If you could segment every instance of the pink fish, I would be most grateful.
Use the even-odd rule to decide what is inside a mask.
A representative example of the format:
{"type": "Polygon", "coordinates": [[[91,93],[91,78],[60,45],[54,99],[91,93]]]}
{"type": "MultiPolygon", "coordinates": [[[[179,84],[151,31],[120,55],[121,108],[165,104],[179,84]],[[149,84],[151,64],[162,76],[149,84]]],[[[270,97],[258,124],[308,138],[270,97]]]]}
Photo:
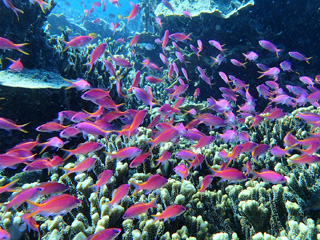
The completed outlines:
{"type": "Polygon", "coordinates": [[[159,79],[161,78],[157,78],[152,76],[146,76],[145,78],[148,82],[157,84],[158,83],[162,82],[163,80],[163,78],[159,79]]]}
{"type": "Polygon", "coordinates": [[[94,100],[93,102],[98,105],[103,107],[107,109],[112,109],[118,111],[118,108],[123,105],[125,104],[123,103],[117,105],[112,99],[111,99],[107,97],[105,97],[103,98],[94,100]]]}
{"type": "Polygon", "coordinates": [[[78,48],[83,47],[90,43],[93,39],[92,37],[88,36],[78,36],[73,38],[68,42],[63,40],[59,40],[62,41],[65,45],[66,46],[65,49],[62,51],[66,51],[69,47],[75,48],[78,48]]]}
{"type": "Polygon", "coordinates": [[[105,185],[106,185],[106,183],[110,181],[111,177],[113,176],[113,172],[110,170],[104,170],[103,172],[99,174],[98,179],[96,183],[90,186],[90,188],[95,188],[96,192],[97,194],[99,190],[99,189],[105,185]]]}
{"type": "Polygon", "coordinates": [[[27,131],[23,129],[22,128],[30,123],[22,124],[24,125],[20,125],[14,124],[16,123],[12,121],[12,120],[0,117],[0,129],[9,130],[7,131],[14,130],[18,130],[22,132],[27,133],[27,131]]]}
{"type": "Polygon", "coordinates": [[[247,180],[247,177],[240,171],[234,168],[231,168],[227,167],[225,163],[221,163],[220,168],[220,170],[216,170],[211,167],[211,169],[213,172],[213,176],[222,178],[221,182],[222,181],[224,181],[228,180],[232,182],[241,182],[247,180]]]}
{"type": "Polygon", "coordinates": [[[48,199],[43,201],[39,204],[34,202],[28,201],[29,204],[33,206],[32,211],[32,212],[27,215],[28,218],[33,216],[37,214],[44,215],[44,216],[58,214],[65,213],[71,210],[72,209],[77,207],[82,204],[82,201],[68,194],[62,194],[60,195],[51,197],[48,199]]]}
{"type": "Polygon", "coordinates": [[[159,159],[155,160],[157,163],[156,167],[160,165],[160,164],[164,164],[167,160],[171,158],[171,154],[170,152],[166,150],[167,151],[162,152],[161,157],[159,159]]]}
{"type": "Polygon", "coordinates": [[[43,189],[38,187],[34,187],[32,188],[24,189],[20,191],[16,194],[12,196],[9,198],[9,202],[5,204],[1,204],[5,207],[5,211],[6,211],[12,207],[17,207],[29,200],[33,198],[43,190],[43,189]]]}
{"type": "Polygon", "coordinates": [[[142,154],[138,156],[133,159],[129,166],[129,168],[133,168],[137,167],[143,163],[146,159],[148,157],[151,155],[150,152],[149,150],[149,152],[142,154]]]}
{"type": "Polygon", "coordinates": [[[131,93],[133,88],[133,87],[137,87],[139,85],[140,81],[140,70],[138,70],[135,75],[134,79],[131,86],[127,91],[127,92],[131,93]]]}
{"type": "Polygon", "coordinates": [[[127,158],[129,159],[133,159],[134,158],[142,153],[142,150],[136,147],[125,147],[127,148],[120,149],[118,152],[114,153],[109,153],[107,152],[105,153],[111,156],[111,160],[116,158],[120,161],[127,158]]]}
{"type": "Polygon", "coordinates": [[[76,137],[77,133],[78,134],[82,132],[78,130],[73,127],[68,127],[66,128],[62,131],[61,131],[59,135],[61,139],[62,138],[67,138],[67,139],[72,137],[76,137]]]}
{"type": "Polygon", "coordinates": [[[64,142],[59,138],[58,137],[54,137],[49,139],[47,140],[49,141],[39,144],[39,146],[44,146],[40,153],[41,153],[48,147],[53,147],[59,149],[63,147],[64,146],[64,142]]]}
{"type": "Polygon", "coordinates": [[[11,187],[17,183],[20,179],[17,179],[1,187],[0,188],[0,194],[6,192],[15,192],[18,191],[12,188],[11,187]]]}
{"type": "Polygon", "coordinates": [[[184,164],[180,164],[178,165],[173,169],[177,175],[181,177],[181,181],[183,182],[186,177],[187,177],[189,172],[188,171],[188,170],[184,164]]]}
{"type": "Polygon", "coordinates": [[[245,62],[246,60],[253,61],[257,60],[258,56],[258,54],[252,51],[248,52],[247,54],[243,53],[242,53],[245,58],[245,62]]]}
{"type": "Polygon", "coordinates": [[[197,154],[197,155],[192,161],[188,161],[190,165],[189,165],[188,169],[190,170],[192,167],[194,171],[194,169],[195,169],[202,164],[204,160],[204,156],[201,154],[197,154]]]}
{"type": "Polygon", "coordinates": [[[169,34],[169,38],[175,41],[179,41],[192,40],[192,39],[188,37],[192,34],[191,33],[187,35],[186,35],[183,33],[174,33],[170,35],[169,34]]]}
{"type": "Polygon", "coordinates": [[[199,140],[197,144],[192,146],[193,147],[196,149],[204,147],[212,143],[215,139],[215,137],[209,136],[205,136],[203,137],[199,140]]]}
{"type": "Polygon", "coordinates": [[[21,58],[20,58],[16,60],[6,57],[6,59],[10,60],[12,63],[8,68],[9,71],[14,72],[20,72],[22,71],[24,66],[23,65],[21,61],[21,58]]]}
{"type": "Polygon", "coordinates": [[[112,194],[112,198],[110,202],[106,203],[110,206],[109,214],[111,214],[112,208],[113,205],[119,203],[122,199],[128,195],[129,189],[129,184],[123,184],[118,187],[118,188],[114,190],[112,194]]]}
{"type": "Polygon", "coordinates": [[[20,157],[8,155],[11,153],[7,154],[0,154],[0,169],[4,169],[9,167],[10,168],[15,168],[15,165],[23,163],[27,163],[26,162],[29,158],[30,160],[30,156],[24,157],[20,157]]]}
{"type": "Polygon", "coordinates": [[[139,10],[140,5],[139,4],[135,4],[133,7],[133,8],[130,13],[128,17],[124,17],[128,19],[128,24],[130,20],[135,18],[135,17],[137,14],[139,10]]]}
{"type": "Polygon", "coordinates": [[[201,186],[198,191],[200,192],[200,199],[202,199],[202,196],[205,191],[209,186],[211,183],[213,179],[213,175],[206,175],[203,179],[201,183],[201,186]]]}
{"type": "Polygon", "coordinates": [[[86,65],[90,66],[89,70],[89,74],[90,73],[93,67],[93,66],[99,58],[104,52],[107,46],[107,43],[103,43],[99,45],[93,50],[92,54],[91,52],[90,62],[85,64],[86,65]]]}
{"type": "Polygon", "coordinates": [[[257,172],[253,170],[252,170],[250,162],[249,161],[246,163],[247,171],[248,171],[254,174],[253,180],[257,178],[260,178],[267,182],[275,184],[281,184],[287,182],[287,180],[285,177],[278,173],[271,170],[265,169],[264,168],[261,172],[257,172]]]}
{"type": "Polygon", "coordinates": [[[183,15],[191,19],[192,21],[192,18],[191,13],[185,10],[184,12],[183,10],[183,15]]]}
{"type": "Polygon", "coordinates": [[[174,10],[172,6],[168,1],[164,0],[162,0],[162,2],[167,8],[173,12],[174,12],[174,10]]]}
{"type": "Polygon", "coordinates": [[[76,164],[73,168],[68,168],[70,169],[64,168],[63,168],[66,172],[66,174],[61,177],[61,179],[67,177],[69,174],[74,173],[83,172],[89,170],[93,168],[96,161],[96,158],[95,158],[89,157],[91,158],[87,158],[81,162],[76,164]]]}
{"type": "Polygon", "coordinates": [[[154,174],[156,175],[151,175],[146,182],[142,183],[132,182],[130,182],[135,188],[132,195],[134,195],[138,193],[138,192],[142,190],[146,190],[145,194],[149,194],[150,192],[154,190],[159,189],[165,185],[168,181],[167,179],[163,177],[158,174],[154,174]]]}
{"type": "Polygon", "coordinates": [[[157,24],[161,27],[159,28],[162,28],[162,22],[161,18],[157,17],[155,19],[157,24]]]}
{"type": "Polygon", "coordinates": [[[201,79],[205,81],[207,84],[211,86],[212,84],[209,77],[207,77],[203,69],[199,66],[197,66],[197,68],[200,74],[201,79]]]}
{"type": "Polygon", "coordinates": [[[225,45],[221,45],[218,41],[214,40],[209,40],[209,44],[213,46],[221,52],[223,52],[227,49],[223,49],[223,46],[225,46],[225,45]]]}
{"type": "Polygon", "coordinates": [[[6,7],[12,10],[16,15],[18,19],[19,22],[19,17],[18,12],[24,14],[24,12],[20,9],[16,8],[13,4],[11,0],[3,0],[4,3],[6,7]]]}
{"type": "Polygon", "coordinates": [[[284,61],[280,63],[280,68],[284,71],[293,72],[293,70],[291,68],[291,63],[287,61],[284,61]]]}
{"type": "Polygon", "coordinates": [[[109,228],[100,231],[94,234],[89,236],[86,240],[112,240],[116,238],[121,232],[122,230],[119,228],[109,228]]]}
{"type": "Polygon", "coordinates": [[[218,54],[215,58],[213,57],[211,57],[214,61],[212,65],[212,66],[216,64],[217,64],[219,67],[224,60],[225,62],[225,59],[222,54],[218,54]]]}
{"type": "Polygon", "coordinates": [[[200,93],[200,88],[196,88],[193,95],[194,99],[193,97],[194,102],[195,100],[199,95],[200,93]]]}
{"type": "Polygon", "coordinates": [[[304,154],[299,156],[295,155],[291,156],[288,160],[289,165],[296,164],[307,164],[316,163],[320,162],[320,158],[318,156],[314,155],[306,154],[304,154]]]}
{"type": "Polygon", "coordinates": [[[133,87],[132,89],[135,95],[139,101],[142,101],[145,105],[150,106],[150,109],[152,109],[152,105],[153,106],[158,104],[156,100],[154,100],[150,93],[152,92],[150,91],[148,92],[144,90],[137,87],[133,87]]]}
{"type": "Polygon", "coordinates": [[[46,159],[40,159],[42,158],[34,160],[30,163],[25,163],[28,165],[21,171],[38,171],[47,168],[48,170],[48,176],[50,173],[51,168],[49,160],[45,158],[46,159]]]}
{"type": "Polygon", "coordinates": [[[169,38],[169,30],[166,30],[163,37],[162,44],[162,48],[164,55],[165,53],[165,49],[167,45],[169,38]]]}
{"type": "Polygon", "coordinates": [[[66,191],[70,188],[69,187],[63,184],[56,182],[44,182],[37,186],[38,187],[43,189],[42,191],[38,193],[38,196],[48,195],[52,194],[61,193],[66,191]]]}
{"type": "Polygon", "coordinates": [[[103,136],[105,137],[106,136],[110,133],[110,131],[106,131],[102,129],[94,123],[89,121],[87,122],[82,122],[75,125],[74,128],[78,130],[84,134],[86,135],[90,134],[94,136],[94,137],[103,136]]]}
{"type": "Polygon", "coordinates": [[[243,149],[244,148],[240,145],[235,145],[231,153],[229,154],[228,155],[224,149],[219,153],[219,156],[223,158],[228,160],[227,166],[231,164],[230,163],[234,160],[239,156],[243,149]]]}
{"type": "Polygon", "coordinates": [[[269,68],[268,70],[262,72],[258,72],[263,74],[259,76],[258,79],[259,79],[265,76],[268,76],[276,80],[278,79],[278,76],[280,72],[280,69],[276,67],[271,67],[273,68],[269,68]]]}
{"type": "Polygon", "coordinates": [[[66,81],[70,83],[71,85],[65,89],[69,89],[73,87],[74,87],[79,91],[83,91],[89,89],[90,89],[91,85],[86,81],[83,79],[78,78],[75,82],[70,81],[66,79],[63,79],[66,81]]]}
{"type": "Polygon", "coordinates": [[[42,132],[49,132],[60,131],[66,128],[68,126],[64,126],[58,123],[54,122],[50,122],[46,123],[37,127],[36,130],[42,132]]]}
{"type": "Polygon", "coordinates": [[[289,52],[288,54],[293,58],[300,61],[304,61],[309,64],[309,59],[313,58],[311,57],[308,58],[306,57],[302,54],[298,52],[289,52]]]}
{"type": "Polygon", "coordinates": [[[110,99],[110,94],[109,96],[110,91],[108,91],[98,88],[94,88],[90,89],[81,95],[81,98],[85,100],[94,100],[106,97],[109,97],[110,99]]]}
{"type": "Polygon", "coordinates": [[[270,147],[269,145],[263,144],[258,144],[252,151],[251,153],[252,157],[253,160],[258,164],[256,160],[256,158],[260,155],[265,153],[270,147]]]}
{"type": "Polygon", "coordinates": [[[171,205],[167,207],[161,214],[159,213],[156,215],[152,215],[152,218],[153,216],[155,222],[160,220],[163,219],[166,221],[167,219],[171,218],[176,217],[182,214],[186,211],[186,208],[180,205],[171,205]]]}
{"type": "MultiPolygon", "coordinates": [[[[22,47],[28,44],[29,43],[15,44],[9,40],[5,38],[0,37],[0,49],[7,50],[17,50],[26,55],[29,55],[29,53],[23,51],[21,48],[22,47]]],[[[7,1],[9,0],[4,0],[7,1]]]]}
{"type": "Polygon", "coordinates": [[[230,62],[234,65],[238,67],[242,67],[247,68],[245,66],[246,62],[244,63],[242,63],[235,59],[230,59],[230,62]]]}
{"type": "Polygon", "coordinates": [[[138,34],[136,34],[132,39],[130,42],[129,46],[132,48],[133,47],[136,45],[139,39],[140,35],[138,34]]]}
{"type": "Polygon", "coordinates": [[[178,131],[174,129],[169,129],[162,132],[156,137],[152,140],[147,143],[152,145],[150,150],[152,150],[155,146],[156,145],[160,143],[172,141],[171,140],[178,136],[178,131]]]}
{"type": "Polygon", "coordinates": [[[67,159],[73,155],[79,154],[82,155],[93,152],[100,150],[103,146],[103,144],[96,142],[84,142],[86,143],[79,144],[76,149],[71,150],[63,149],[61,149],[67,152],[68,152],[68,156],[65,158],[67,159]]]}
{"type": "Polygon", "coordinates": [[[270,153],[274,156],[279,157],[283,157],[285,155],[289,155],[289,149],[283,149],[279,146],[275,146],[271,148],[270,153]]]}
{"type": "Polygon", "coordinates": [[[156,203],[157,198],[155,198],[152,202],[148,203],[137,203],[129,207],[126,211],[123,216],[123,219],[134,218],[138,218],[139,215],[143,213],[147,213],[147,211],[151,208],[153,208],[158,207],[156,203]]]}
{"type": "Polygon", "coordinates": [[[278,49],[277,49],[276,45],[275,45],[272,43],[268,41],[264,40],[260,40],[259,43],[260,46],[265,49],[271,52],[275,52],[278,59],[279,57],[278,53],[282,50],[278,49]]]}
{"type": "Polygon", "coordinates": [[[118,57],[111,56],[111,59],[118,65],[125,68],[130,68],[133,66],[128,61],[122,58],[118,57]]]}

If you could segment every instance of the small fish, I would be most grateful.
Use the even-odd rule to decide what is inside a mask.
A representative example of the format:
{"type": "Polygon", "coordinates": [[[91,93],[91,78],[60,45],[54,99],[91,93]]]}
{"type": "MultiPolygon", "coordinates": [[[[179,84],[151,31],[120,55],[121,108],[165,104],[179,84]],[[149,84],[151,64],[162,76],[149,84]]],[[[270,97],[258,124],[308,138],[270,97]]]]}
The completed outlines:
{"type": "Polygon", "coordinates": [[[277,57],[278,59],[279,57],[278,53],[282,50],[278,49],[277,49],[276,45],[268,41],[264,40],[260,40],[259,43],[260,46],[265,49],[271,52],[275,52],[277,57]]]}
{"type": "Polygon", "coordinates": [[[105,153],[111,156],[111,160],[116,158],[117,159],[120,161],[127,158],[129,159],[133,159],[134,158],[142,153],[142,150],[140,148],[134,147],[128,147],[121,149],[117,152],[115,153],[111,153],[105,152],[105,153]]]}
{"type": "Polygon", "coordinates": [[[93,66],[100,57],[104,52],[107,46],[107,43],[103,43],[99,45],[93,50],[92,54],[91,52],[90,61],[88,63],[84,64],[89,66],[89,69],[88,73],[90,73],[93,67],[93,66]]]}
{"type": "Polygon", "coordinates": [[[5,204],[1,204],[5,207],[5,211],[6,211],[12,207],[17,207],[29,200],[33,198],[43,190],[43,189],[38,187],[34,187],[32,188],[24,189],[20,191],[16,194],[12,196],[9,198],[9,202],[5,204]]]}
{"type": "Polygon", "coordinates": [[[6,192],[15,192],[18,191],[12,188],[11,187],[17,183],[20,179],[17,179],[1,187],[0,188],[0,194],[6,192]]]}
{"type": "Polygon", "coordinates": [[[177,175],[181,177],[181,181],[183,182],[186,177],[187,177],[189,173],[188,170],[184,164],[180,164],[178,165],[173,169],[177,175]]]}
{"type": "Polygon", "coordinates": [[[191,33],[187,35],[186,35],[183,33],[172,33],[174,34],[170,34],[169,37],[171,39],[175,41],[179,41],[192,40],[192,39],[188,37],[192,34],[191,33]]]}
{"type": "Polygon", "coordinates": [[[103,144],[96,142],[86,142],[78,145],[77,148],[72,150],[62,149],[63,150],[69,153],[68,154],[66,158],[66,159],[70,158],[73,154],[74,155],[78,154],[83,155],[88,153],[97,151],[104,147],[103,144]]]}
{"type": "Polygon", "coordinates": [[[252,51],[248,52],[247,54],[243,53],[242,53],[245,58],[245,62],[246,60],[253,61],[254,61],[258,59],[258,54],[252,51]]]}
{"type": "Polygon", "coordinates": [[[5,38],[0,37],[0,49],[9,50],[17,50],[26,55],[29,55],[29,53],[23,51],[21,48],[22,47],[28,44],[29,43],[15,44],[9,40],[5,38]]]}
{"type": "Polygon", "coordinates": [[[122,218],[124,219],[133,218],[138,218],[139,215],[145,213],[151,208],[153,208],[158,207],[156,203],[157,198],[155,198],[152,202],[148,203],[137,203],[129,207],[124,214],[122,218]]]}
{"type": "Polygon", "coordinates": [[[135,4],[133,7],[133,8],[130,13],[128,17],[124,17],[128,20],[128,23],[127,21],[128,25],[130,20],[134,19],[137,14],[139,10],[140,5],[139,4],[135,4]]]}
{"type": "Polygon", "coordinates": [[[161,213],[157,213],[157,215],[152,215],[153,218],[155,222],[160,220],[163,219],[166,221],[167,219],[171,218],[176,217],[182,214],[186,211],[186,208],[180,205],[170,205],[160,214],[161,213]]]}
{"type": "Polygon", "coordinates": [[[250,162],[249,161],[246,163],[247,173],[248,171],[254,174],[253,180],[257,178],[260,178],[267,182],[275,184],[281,184],[287,182],[287,180],[285,177],[278,173],[271,170],[265,169],[264,168],[261,172],[257,172],[253,170],[252,170],[250,162]]]}
{"type": "Polygon", "coordinates": [[[209,186],[211,183],[213,179],[213,175],[206,175],[203,179],[201,183],[201,187],[199,188],[198,192],[200,192],[200,199],[202,199],[202,196],[205,191],[209,186]]]}
{"type": "Polygon", "coordinates": [[[309,64],[310,64],[309,61],[312,57],[306,58],[308,57],[306,57],[302,54],[298,52],[289,52],[288,54],[293,58],[300,61],[304,61],[309,64]]]}
{"type": "Polygon", "coordinates": [[[159,159],[155,160],[157,163],[158,164],[154,167],[158,167],[160,164],[164,164],[167,160],[171,158],[171,154],[167,149],[166,151],[162,152],[161,157],[159,159]]]}
{"type": "Polygon", "coordinates": [[[91,88],[91,87],[90,83],[89,83],[83,79],[77,78],[79,79],[75,79],[77,80],[73,82],[74,81],[70,81],[66,79],[63,79],[71,84],[70,86],[66,88],[67,90],[73,87],[74,87],[79,91],[83,91],[91,88]]]}
{"type": "Polygon", "coordinates": [[[83,47],[90,43],[93,39],[93,37],[87,36],[78,36],[73,38],[68,42],[60,39],[58,40],[62,41],[65,45],[65,49],[62,51],[66,51],[69,47],[75,48],[78,48],[83,47]]]}
{"type": "Polygon", "coordinates": [[[94,188],[96,189],[96,193],[98,193],[99,189],[105,185],[106,185],[106,183],[110,181],[111,177],[113,176],[113,172],[110,170],[104,170],[103,172],[99,174],[97,182],[93,185],[90,186],[90,188],[94,188]]]}
{"type": "Polygon", "coordinates": [[[119,203],[122,199],[128,195],[129,189],[129,184],[123,184],[118,187],[118,188],[113,191],[112,196],[112,197],[111,201],[106,204],[110,206],[109,214],[111,214],[112,210],[112,206],[115,204],[119,203]]]}
{"type": "Polygon", "coordinates": [[[109,228],[100,231],[92,235],[91,235],[87,238],[84,240],[112,240],[116,238],[121,232],[122,230],[119,228],[109,228]]]}
{"type": "Polygon", "coordinates": [[[109,97],[110,99],[110,94],[109,96],[110,91],[108,91],[98,88],[92,88],[90,89],[81,95],[81,98],[85,100],[94,100],[106,97],[109,97]]]}
{"type": "Polygon", "coordinates": [[[168,142],[172,140],[173,139],[178,136],[178,131],[174,129],[169,129],[162,132],[156,137],[152,140],[147,143],[152,145],[151,146],[151,151],[154,147],[156,145],[163,142],[168,142]]]}
{"type": "Polygon", "coordinates": [[[284,71],[293,72],[293,70],[291,68],[291,63],[288,61],[284,61],[280,63],[280,68],[284,71]]]}
{"type": "Polygon", "coordinates": [[[165,55],[165,49],[167,45],[169,38],[169,30],[166,30],[163,37],[162,44],[162,50],[165,55]]]}
{"type": "Polygon", "coordinates": [[[192,21],[192,18],[191,13],[185,10],[184,9],[183,14],[184,16],[189,17],[192,21]]]}
{"type": "Polygon", "coordinates": [[[144,194],[149,194],[150,192],[154,190],[159,189],[165,185],[168,181],[167,179],[158,174],[154,174],[156,175],[151,175],[146,182],[142,183],[132,182],[130,182],[135,188],[132,195],[134,195],[138,193],[138,192],[142,190],[146,190],[146,193],[144,194]]]}
{"type": "Polygon", "coordinates": [[[258,164],[256,160],[256,158],[260,155],[265,153],[270,147],[269,145],[265,144],[258,144],[252,151],[251,153],[252,157],[253,160],[258,164]]]}
{"type": "Polygon", "coordinates": [[[49,122],[47,123],[46,123],[37,127],[36,130],[40,132],[51,132],[64,130],[68,126],[64,126],[58,123],[54,122],[49,122]]]}
{"type": "Polygon", "coordinates": [[[234,168],[230,168],[226,166],[226,164],[222,162],[219,169],[221,170],[215,170],[215,169],[211,167],[211,169],[213,172],[213,176],[222,178],[221,182],[222,181],[224,181],[228,180],[232,182],[241,182],[247,180],[247,177],[240,171],[234,168]]]}
{"type": "Polygon", "coordinates": [[[22,124],[24,125],[20,125],[14,124],[16,123],[12,121],[12,120],[0,117],[0,129],[9,130],[7,131],[14,130],[18,130],[25,133],[29,133],[25,130],[23,129],[21,129],[25,126],[29,124],[30,123],[22,124]]]}
{"type": "Polygon", "coordinates": [[[92,169],[94,167],[96,160],[96,158],[89,157],[82,161],[83,162],[78,163],[72,168],[66,169],[68,168],[62,168],[66,171],[65,175],[62,176],[61,179],[67,177],[69,174],[74,173],[83,172],[92,169]]]}
{"type": "Polygon", "coordinates": [[[53,194],[60,193],[67,191],[69,188],[69,187],[63,184],[56,182],[44,182],[36,186],[43,189],[39,194],[38,192],[38,196],[49,195],[53,194]]]}
{"type": "Polygon", "coordinates": [[[14,72],[20,72],[22,71],[24,66],[23,65],[21,61],[21,58],[20,58],[16,60],[6,57],[6,59],[10,60],[12,63],[8,68],[9,71],[14,72]]]}
{"type": "Polygon", "coordinates": [[[11,0],[3,0],[4,3],[6,7],[11,9],[16,15],[18,19],[19,22],[19,17],[18,12],[24,14],[24,12],[20,9],[16,8],[13,4],[11,0]]]}
{"type": "Polygon", "coordinates": [[[132,48],[136,45],[139,39],[140,35],[138,34],[136,34],[132,39],[130,42],[129,46],[132,48]]]}
{"type": "Polygon", "coordinates": [[[129,166],[129,168],[133,168],[137,167],[143,163],[146,159],[148,157],[151,155],[150,150],[149,152],[142,154],[138,156],[133,159],[129,166]]]}
{"type": "Polygon", "coordinates": [[[242,67],[247,68],[245,66],[246,62],[244,63],[242,63],[235,59],[230,59],[230,62],[234,65],[238,67],[242,67]]]}
{"type": "Polygon", "coordinates": [[[214,40],[209,40],[209,44],[213,46],[221,52],[223,52],[227,49],[223,49],[223,46],[225,46],[225,45],[221,45],[218,41],[214,40]]]}
{"type": "Polygon", "coordinates": [[[82,204],[82,201],[73,196],[72,196],[68,194],[62,194],[57,196],[53,196],[46,200],[42,201],[42,203],[38,203],[32,202],[28,200],[27,202],[31,205],[34,206],[31,213],[27,214],[28,219],[29,218],[37,214],[48,216],[46,215],[52,215],[57,214],[66,213],[72,209],[77,207],[82,204]]]}
{"type": "Polygon", "coordinates": [[[167,8],[173,12],[174,12],[174,10],[172,6],[168,1],[164,0],[162,0],[162,2],[167,8]]]}

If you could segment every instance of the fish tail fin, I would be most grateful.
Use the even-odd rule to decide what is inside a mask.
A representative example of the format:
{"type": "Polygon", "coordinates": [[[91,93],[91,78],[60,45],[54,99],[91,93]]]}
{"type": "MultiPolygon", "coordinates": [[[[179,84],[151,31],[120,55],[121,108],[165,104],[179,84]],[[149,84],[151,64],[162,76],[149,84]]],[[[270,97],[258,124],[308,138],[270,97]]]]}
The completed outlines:
{"type": "Polygon", "coordinates": [[[60,39],[58,40],[62,42],[65,44],[65,49],[62,51],[65,52],[69,47],[69,43],[67,41],[60,39]]]}
{"type": "Polygon", "coordinates": [[[21,44],[15,44],[16,50],[17,50],[26,55],[28,55],[30,54],[26,52],[21,49],[21,47],[22,47],[29,44],[30,43],[23,43],[21,44]]]}
{"type": "Polygon", "coordinates": [[[40,0],[38,1],[36,2],[38,2],[41,9],[43,13],[45,13],[45,9],[44,11],[45,6],[51,7],[51,5],[50,4],[45,2],[46,1],[40,0]]]}
{"type": "Polygon", "coordinates": [[[130,182],[134,187],[135,188],[133,194],[132,192],[132,196],[133,196],[138,193],[141,189],[141,185],[138,183],[134,182],[130,182]]]}
{"type": "Polygon", "coordinates": [[[157,206],[156,202],[158,198],[158,196],[151,202],[150,203],[150,207],[158,207],[158,204],[157,206]]]}
{"type": "Polygon", "coordinates": [[[154,222],[156,222],[160,220],[159,215],[151,215],[152,219],[153,217],[154,222]]]}
{"type": "Polygon", "coordinates": [[[84,65],[90,66],[89,69],[88,73],[90,73],[93,67],[93,62],[90,61],[90,62],[83,64],[84,65]]]}
{"type": "Polygon", "coordinates": [[[22,128],[27,125],[31,123],[32,122],[28,122],[28,123],[21,125],[19,125],[19,131],[23,132],[24,133],[28,133],[28,131],[23,129],[22,128]]]}
{"type": "Polygon", "coordinates": [[[309,60],[313,57],[308,57],[310,58],[306,58],[306,63],[309,64],[310,64],[309,60]]]}

